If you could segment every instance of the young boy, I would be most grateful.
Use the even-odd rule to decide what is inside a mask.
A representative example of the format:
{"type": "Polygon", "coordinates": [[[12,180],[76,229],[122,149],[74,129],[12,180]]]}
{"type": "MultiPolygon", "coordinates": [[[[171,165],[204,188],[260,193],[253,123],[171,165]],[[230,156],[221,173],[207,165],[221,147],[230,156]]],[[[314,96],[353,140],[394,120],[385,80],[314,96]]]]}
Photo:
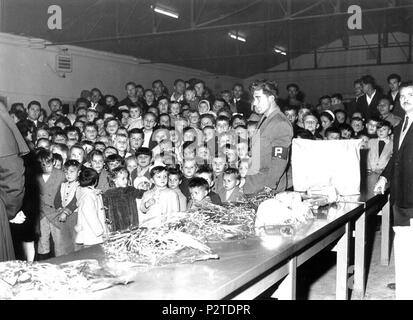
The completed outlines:
{"type": "Polygon", "coordinates": [[[224,116],[218,116],[216,120],[216,132],[218,136],[219,136],[224,133],[227,133],[230,129],[230,119],[224,116]]]}
{"type": "Polygon", "coordinates": [[[328,140],[340,140],[341,138],[341,133],[339,129],[333,126],[328,128],[325,131],[325,139],[328,140]]]}
{"type": "Polygon", "coordinates": [[[212,167],[214,174],[214,179],[212,179],[216,182],[212,188],[212,190],[218,194],[220,194],[223,187],[223,173],[227,166],[226,159],[226,155],[222,153],[220,153],[214,157],[212,161],[212,167]]]}
{"type": "Polygon", "coordinates": [[[157,122],[157,117],[154,113],[150,112],[147,112],[144,116],[143,121],[143,125],[144,141],[142,146],[151,149],[151,150],[156,146],[156,142],[152,139],[153,129],[156,126],[157,122]]]}
{"type": "Polygon", "coordinates": [[[241,177],[237,168],[227,168],[223,174],[223,189],[219,195],[223,202],[241,202],[245,201],[245,197],[239,187],[241,177]]]}
{"type": "Polygon", "coordinates": [[[377,125],[380,120],[380,119],[373,117],[367,121],[366,128],[366,134],[370,139],[373,138],[377,138],[377,125]]]}
{"type": "Polygon", "coordinates": [[[393,139],[391,138],[392,128],[390,122],[384,120],[380,120],[377,125],[377,138],[370,139],[368,142],[368,146],[369,148],[367,166],[368,172],[372,172],[380,174],[383,171],[392,155],[393,147],[393,139]]]}
{"type": "Polygon", "coordinates": [[[131,177],[132,185],[136,188],[138,189],[138,182],[142,179],[138,179],[136,178],[146,177],[149,181],[150,177],[150,168],[152,157],[152,151],[148,149],[150,148],[144,148],[142,147],[137,150],[136,154],[137,162],[138,167],[134,170],[131,173],[131,177]]]}
{"type": "Polygon", "coordinates": [[[169,168],[168,171],[168,186],[169,188],[177,193],[179,201],[179,212],[183,212],[187,210],[187,199],[180,189],[179,186],[181,184],[182,180],[182,174],[180,170],[175,168],[169,168]]]}
{"type": "Polygon", "coordinates": [[[209,165],[200,166],[195,175],[197,177],[204,178],[208,183],[209,187],[209,191],[208,195],[211,200],[212,204],[222,205],[222,202],[220,196],[212,190],[212,189],[214,185],[214,173],[212,169],[209,165]]]}
{"type": "Polygon", "coordinates": [[[205,204],[211,203],[211,199],[208,195],[209,191],[209,185],[207,181],[203,178],[199,177],[195,177],[189,181],[189,188],[191,196],[191,199],[188,205],[189,210],[190,209],[194,209],[205,204]]]}
{"type": "Polygon", "coordinates": [[[76,213],[77,206],[76,191],[79,186],[78,177],[82,166],[77,160],[69,160],[64,163],[64,173],[67,180],[61,184],[54,200],[54,205],[58,215],[58,221],[62,223],[61,230],[66,228],[65,232],[67,232],[70,238],[68,238],[72,247],[67,246],[69,253],[75,250],[75,233],[74,229],[77,221],[77,211],[76,213]]]}
{"type": "Polygon", "coordinates": [[[310,131],[314,138],[318,140],[322,140],[323,138],[318,132],[319,125],[319,121],[317,117],[314,114],[308,113],[303,117],[304,129],[310,131]]]}
{"type": "Polygon", "coordinates": [[[176,192],[168,188],[167,184],[168,182],[168,173],[166,167],[160,166],[153,167],[150,172],[151,181],[154,185],[154,188],[145,192],[141,200],[140,209],[143,214],[139,218],[140,222],[140,226],[149,228],[158,227],[162,225],[166,219],[167,215],[174,213],[179,211],[179,200],[176,192]]]}
{"type": "Polygon", "coordinates": [[[188,158],[188,159],[184,159],[182,170],[183,174],[182,181],[180,185],[180,189],[187,199],[190,199],[189,184],[190,179],[192,179],[195,175],[197,168],[196,158],[188,158]]]}
{"type": "Polygon", "coordinates": [[[55,257],[69,253],[72,249],[72,244],[70,235],[67,228],[62,228],[62,224],[59,220],[60,214],[56,210],[54,204],[55,198],[60,186],[65,179],[64,173],[60,170],[53,168],[53,156],[51,152],[47,150],[40,150],[37,155],[37,160],[40,164],[42,172],[37,178],[40,189],[40,237],[38,243],[38,249],[39,259],[47,259],[50,255],[50,237],[51,235],[54,243],[54,251],[55,257]]]}
{"type": "Polygon", "coordinates": [[[131,105],[127,108],[129,108],[129,113],[130,117],[128,118],[128,122],[127,127],[129,131],[133,129],[142,129],[143,127],[143,122],[141,114],[142,112],[142,107],[138,105],[131,105]]]}
{"type": "Polygon", "coordinates": [[[357,138],[360,136],[365,134],[364,122],[362,118],[358,117],[353,117],[351,120],[351,126],[354,131],[354,137],[357,138]]]}
{"type": "Polygon", "coordinates": [[[125,158],[127,155],[129,141],[128,140],[128,136],[124,134],[116,134],[114,137],[114,141],[113,145],[117,150],[119,155],[123,158],[125,158]]]}
{"type": "Polygon", "coordinates": [[[84,135],[84,139],[82,140],[87,140],[93,142],[94,144],[97,140],[98,134],[98,129],[96,124],[92,122],[89,122],[85,124],[84,135]]]}
{"type": "Polygon", "coordinates": [[[115,187],[106,191],[102,196],[104,205],[106,209],[106,215],[110,231],[115,231],[127,229],[131,226],[139,226],[138,214],[137,199],[141,199],[144,192],[143,190],[138,190],[128,185],[129,177],[129,173],[125,167],[118,167],[111,172],[110,177],[115,187]]]}
{"type": "Polygon", "coordinates": [[[85,155],[86,157],[85,151],[81,145],[79,144],[74,144],[70,149],[69,156],[69,160],[76,160],[80,163],[83,164],[85,161],[85,155]]]}

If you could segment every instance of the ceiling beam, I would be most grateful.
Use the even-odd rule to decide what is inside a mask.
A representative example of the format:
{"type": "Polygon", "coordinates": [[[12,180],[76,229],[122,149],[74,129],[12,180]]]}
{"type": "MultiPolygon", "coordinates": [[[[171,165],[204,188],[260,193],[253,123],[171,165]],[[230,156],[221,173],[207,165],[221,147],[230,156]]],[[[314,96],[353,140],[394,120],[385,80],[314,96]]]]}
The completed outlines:
{"type": "Polygon", "coordinates": [[[206,21],[202,23],[196,25],[196,27],[203,27],[211,24],[217,22],[221,21],[230,17],[236,15],[245,11],[253,6],[254,6],[262,2],[262,0],[257,0],[237,10],[224,15],[221,15],[220,17],[206,21]]]}
{"type": "MultiPolygon", "coordinates": [[[[116,40],[130,40],[140,38],[154,37],[175,35],[184,34],[191,32],[199,32],[214,31],[244,27],[257,27],[272,23],[279,23],[287,21],[294,21],[323,18],[337,16],[343,16],[348,15],[347,11],[343,12],[333,12],[326,14],[320,14],[304,16],[298,16],[294,13],[288,17],[266,20],[240,23],[223,25],[201,27],[193,29],[184,29],[147,33],[127,35],[116,37],[113,36],[109,37],[96,38],[85,40],[76,40],[47,43],[46,46],[61,45],[69,45],[84,44],[96,42],[102,42],[116,40]]],[[[403,5],[401,6],[376,8],[363,10],[363,14],[375,12],[388,11],[404,9],[413,9],[413,5],[403,5]]]]}

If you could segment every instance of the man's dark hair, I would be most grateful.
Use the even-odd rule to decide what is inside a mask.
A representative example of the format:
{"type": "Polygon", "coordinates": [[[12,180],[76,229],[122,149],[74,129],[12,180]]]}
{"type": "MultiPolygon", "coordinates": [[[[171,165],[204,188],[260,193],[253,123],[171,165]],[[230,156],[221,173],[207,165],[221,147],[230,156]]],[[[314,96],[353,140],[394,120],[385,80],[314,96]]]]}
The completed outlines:
{"type": "Polygon", "coordinates": [[[295,83],[290,83],[288,84],[287,84],[286,89],[287,91],[290,87],[294,87],[298,92],[299,90],[299,86],[295,83]]]}
{"type": "Polygon", "coordinates": [[[61,107],[63,103],[62,103],[61,99],[54,97],[48,100],[48,106],[50,107],[51,102],[56,101],[58,101],[61,107]]]}
{"type": "Polygon", "coordinates": [[[331,98],[335,98],[341,101],[343,100],[343,98],[342,94],[338,93],[335,93],[331,95],[331,98]]]}
{"type": "Polygon", "coordinates": [[[31,101],[30,101],[27,108],[28,110],[34,105],[36,105],[40,107],[41,109],[41,105],[39,101],[35,100],[31,101]]]}
{"type": "Polygon", "coordinates": [[[387,77],[387,82],[390,82],[391,79],[395,79],[398,81],[396,82],[401,82],[401,76],[399,74],[393,73],[391,74],[387,77]]]}
{"type": "Polygon", "coordinates": [[[125,84],[125,90],[129,85],[133,85],[136,89],[136,83],[132,81],[130,81],[125,84]]]}
{"type": "Polygon", "coordinates": [[[370,84],[372,88],[375,88],[376,86],[376,82],[374,78],[370,75],[365,75],[361,77],[361,82],[364,84],[370,84]]]}
{"type": "Polygon", "coordinates": [[[263,93],[268,96],[274,96],[277,100],[278,96],[278,86],[274,81],[262,80],[257,80],[250,85],[250,91],[253,95],[254,91],[261,90],[263,90],[263,93]]]}

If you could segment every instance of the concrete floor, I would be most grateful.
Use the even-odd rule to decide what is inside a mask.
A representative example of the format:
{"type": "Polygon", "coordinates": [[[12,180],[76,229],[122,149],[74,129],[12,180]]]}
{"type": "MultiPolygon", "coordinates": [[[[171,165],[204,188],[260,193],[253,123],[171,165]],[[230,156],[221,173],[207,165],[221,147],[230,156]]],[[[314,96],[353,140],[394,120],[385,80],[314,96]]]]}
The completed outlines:
{"type": "MultiPolygon", "coordinates": [[[[297,299],[320,300],[331,300],[335,299],[336,253],[331,251],[325,251],[311,259],[299,268],[298,274],[297,299]]],[[[380,231],[376,231],[374,235],[374,239],[371,257],[367,256],[367,261],[371,259],[369,270],[368,268],[366,292],[364,298],[350,292],[350,300],[395,300],[395,291],[387,288],[387,283],[395,283],[394,262],[394,257],[392,253],[389,266],[382,266],[380,263],[380,242],[381,238],[380,231]]],[[[351,282],[353,275],[349,274],[349,281],[351,282]]]]}

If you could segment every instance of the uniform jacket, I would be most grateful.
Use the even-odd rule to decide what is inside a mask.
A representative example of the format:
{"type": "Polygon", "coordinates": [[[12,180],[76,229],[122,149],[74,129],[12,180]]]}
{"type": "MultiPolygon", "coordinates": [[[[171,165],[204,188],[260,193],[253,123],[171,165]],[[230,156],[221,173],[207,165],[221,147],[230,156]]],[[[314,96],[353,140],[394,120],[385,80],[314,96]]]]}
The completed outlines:
{"type": "Polygon", "coordinates": [[[284,114],[279,109],[272,112],[262,123],[260,127],[254,134],[251,141],[251,146],[252,164],[247,174],[244,189],[245,194],[255,193],[261,190],[265,187],[269,187],[278,191],[284,191],[287,186],[286,170],[289,159],[291,144],[293,136],[293,129],[291,124],[284,114]]]}
{"type": "Polygon", "coordinates": [[[399,91],[393,100],[393,96],[391,95],[391,91],[389,91],[387,95],[390,101],[393,106],[392,113],[397,116],[403,119],[405,115],[405,112],[403,108],[401,107],[400,102],[400,95],[399,91]]]}
{"type": "Polygon", "coordinates": [[[369,148],[367,166],[368,170],[376,171],[377,172],[381,172],[386,166],[391,157],[393,150],[393,140],[389,139],[385,145],[379,157],[379,140],[376,138],[369,140],[368,144],[369,148]]]}
{"type": "Polygon", "coordinates": [[[391,202],[402,208],[413,208],[413,199],[412,195],[413,185],[413,126],[410,126],[399,149],[399,140],[401,133],[403,121],[394,129],[393,148],[393,154],[382,174],[390,183],[391,202]]]}

